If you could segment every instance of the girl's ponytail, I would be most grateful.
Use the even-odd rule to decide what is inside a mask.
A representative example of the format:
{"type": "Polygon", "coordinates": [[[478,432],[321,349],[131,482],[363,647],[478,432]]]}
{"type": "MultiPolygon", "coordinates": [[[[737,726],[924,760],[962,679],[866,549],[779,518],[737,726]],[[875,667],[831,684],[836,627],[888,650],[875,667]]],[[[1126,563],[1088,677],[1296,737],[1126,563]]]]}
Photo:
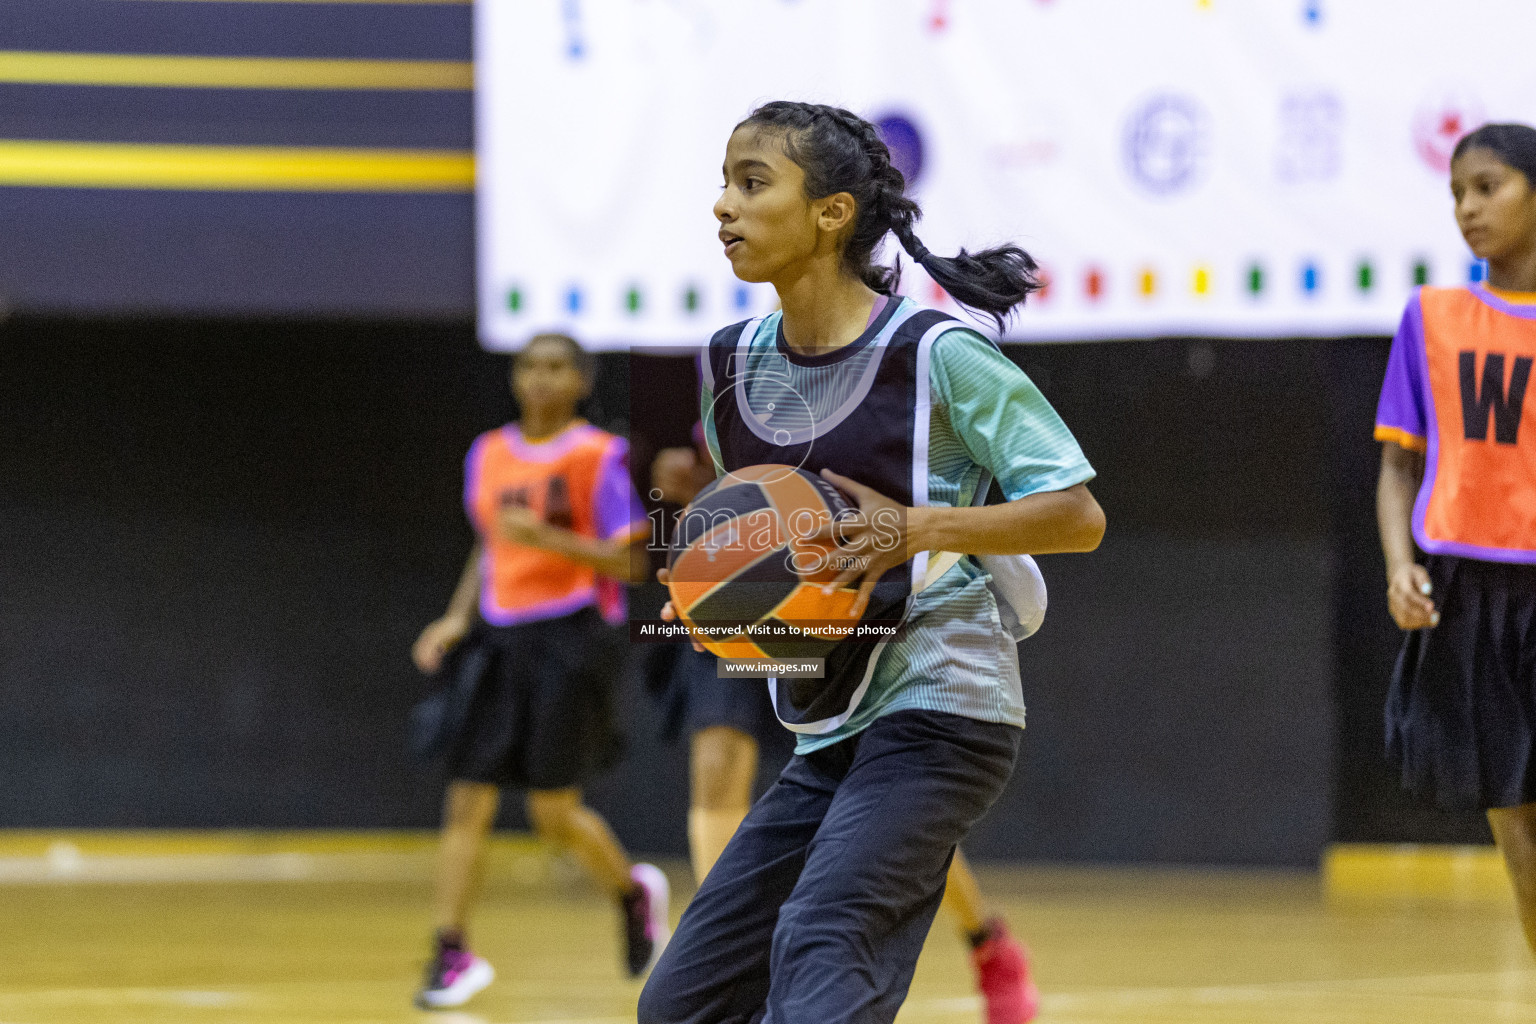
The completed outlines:
{"type": "Polygon", "coordinates": [[[922,244],[909,223],[892,226],[892,230],[904,249],[919,266],[957,302],[964,307],[990,316],[1001,333],[1011,312],[1026,301],[1029,295],[1043,287],[1037,273],[1038,263],[1021,247],[1009,244],[971,253],[962,248],[956,256],[947,258],[935,255],[922,244]]]}

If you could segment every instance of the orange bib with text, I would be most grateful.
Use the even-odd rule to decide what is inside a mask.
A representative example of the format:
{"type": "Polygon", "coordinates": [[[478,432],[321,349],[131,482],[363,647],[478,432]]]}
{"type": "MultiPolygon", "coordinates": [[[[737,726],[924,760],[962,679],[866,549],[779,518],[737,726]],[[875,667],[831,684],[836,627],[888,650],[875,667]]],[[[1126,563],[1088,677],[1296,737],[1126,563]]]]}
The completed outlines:
{"type": "Polygon", "coordinates": [[[1502,561],[1536,561],[1536,397],[1530,394],[1532,369],[1536,362],[1536,320],[1495,309],[1468,289],[1424,289],[1421,293],[1426,368],[1433,405],[1434,428],[1429,443],[1426,479],[1417,510],[1427,545],[1453,554],[1502,561]]]}

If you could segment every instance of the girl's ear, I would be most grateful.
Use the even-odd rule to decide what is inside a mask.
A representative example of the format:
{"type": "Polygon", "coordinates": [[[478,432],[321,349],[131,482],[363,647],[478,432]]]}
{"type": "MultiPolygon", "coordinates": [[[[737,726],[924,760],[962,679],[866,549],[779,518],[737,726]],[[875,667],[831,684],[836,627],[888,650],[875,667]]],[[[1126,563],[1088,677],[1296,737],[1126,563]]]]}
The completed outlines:
{"type": "Polygon", "coordinates": [[[823,230],[836,234],[852,226],[857,216],[857,208],[855,198],[849,192],[838,192],[817,201],[821,208],[817,217],[817,226],[823,230]]]}

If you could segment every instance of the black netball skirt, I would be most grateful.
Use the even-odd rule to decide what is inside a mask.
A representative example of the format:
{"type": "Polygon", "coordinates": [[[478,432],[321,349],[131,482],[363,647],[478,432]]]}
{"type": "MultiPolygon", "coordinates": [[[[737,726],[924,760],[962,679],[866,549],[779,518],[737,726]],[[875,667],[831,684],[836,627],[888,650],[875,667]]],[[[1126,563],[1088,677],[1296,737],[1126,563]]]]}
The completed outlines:
{"type": "Polygon", "coordinates": [[[464,644],[482,646],[489,657],[477,661],[484,666],[461,729],[448,748],[447,767],[450,778],[498,785],[507,788],[556,789],[580,785],[614,765],[623,749],[614,721],[614,694],[627,648],[623,631],[607,625],[591,607],[563,617],[501,628],[480,622],[464,644]]]}
{"type": "Polygon", "coordinates": [[[1437,627],[1408,633],[1398,659],[1385,709],[1387,757],[1400,768],[1405,788],[1448,809],[1507,807],[1536,802],[1536,566],[1498,563],[1446,556],[1431,556],[1426,563],[1441,619],[1437,627]]]}

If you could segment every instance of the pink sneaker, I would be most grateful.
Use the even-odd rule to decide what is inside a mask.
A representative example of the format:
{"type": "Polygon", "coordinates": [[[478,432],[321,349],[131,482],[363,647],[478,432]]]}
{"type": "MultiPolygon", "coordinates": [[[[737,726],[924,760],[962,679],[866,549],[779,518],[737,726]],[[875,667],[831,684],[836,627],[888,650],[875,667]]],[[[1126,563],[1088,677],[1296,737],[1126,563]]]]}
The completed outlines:
{"type": "Polygon", "coordinates": [[[415,1000],[417,1006],[423,1009],[441,1009],[461,1006],[494,980],[495,972],[489,963],[466,949],[451,948],[440,945],[435,956],[428,966],[426,979],[415,1000]]]}
{"type": "Polygon", "coordinates": [[[1012,936],[1002,918],[994,918],[986,924],[987,937],[972,950],[972,959],[977,985],[984,1002],[986,1024],[1023,1024],[1034,1019],[1039,1010],[1040,994],[1030,975],[1028,951],[1012,936]]]}
{"type": "Polygon", "coordinates": [[[653,865],[641,863],[633,865],[630,876],[636,887],[620,901],[624,919],[625,951],[625,967],[630,977],[640,977],[649,971],[659,958],[670,936],[668,913],[669,909],[669,887],[666,875],[653,865]]]}

